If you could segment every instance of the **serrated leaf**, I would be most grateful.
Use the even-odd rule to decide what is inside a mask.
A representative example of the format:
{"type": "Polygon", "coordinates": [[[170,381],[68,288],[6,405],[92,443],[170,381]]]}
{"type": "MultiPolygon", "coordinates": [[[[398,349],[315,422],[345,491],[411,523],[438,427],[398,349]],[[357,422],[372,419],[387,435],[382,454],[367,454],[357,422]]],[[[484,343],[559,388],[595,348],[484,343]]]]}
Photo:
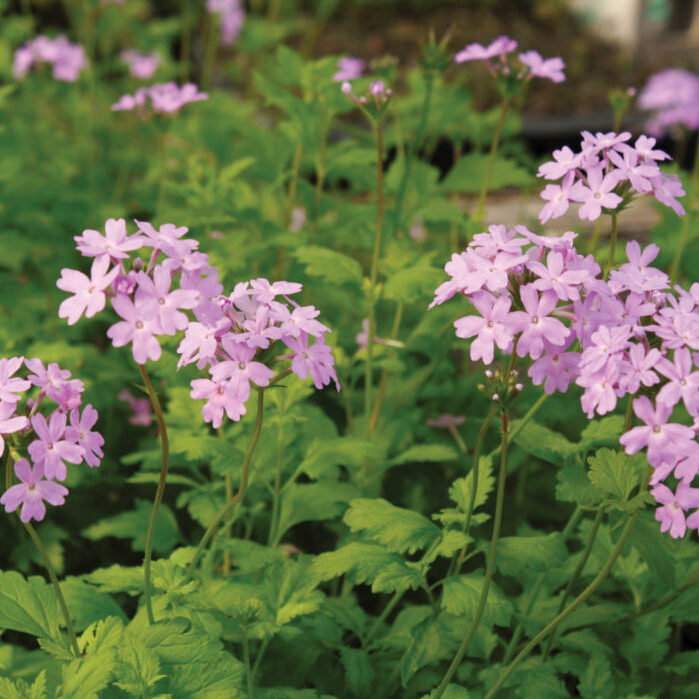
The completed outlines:
{"type": "Polygon", "coordinates": [[[590,466],[588,476],[593,486],[609,496],[622,502],[626,502],[634,488],[640,484],[640,474],[636,466],[637,462],[624,453],[606,448],[601,448],[587,459],[590,466]]]}
{"type": "Polygon", "coordinates": [[[603,656],[597,655],[592,657],[586,665],[586,669],[580,679],[578,690],[582,699],[611,699],[617,696],[610,664],[608,659],[603,656]]]}
{"type": "Polygon", "coordinates": [[[58,619],[60,618],[57,599],[53,590],[42,577],[34,576],[26,579],[18,573],[12,572],[0,572],[0,628],[4,628],[31,634],[38,637],[46,637],[55,639],[59,637],[58,619]]]}
{"type": "Polygon", "coordinates": [[[536,572],[548,570],[562,564],[568,556],[564,538],[559,531],[545,536],[534,536],[504,537],[499,540],[495,564],[502,574],[513,576],[517,576],[525,572],[536,572]]]}
{"type": "MultiPolygon", "coordinates": [[[[494,483],[494,478],[492,472],[492,457],[489,455],[480,457],[478,462],[479,467],[477,487],[473,507],[474,511],[486,503],[489,494],[492,490],[494,483]]],[[[474,479],[474,473],[472,469],[466,476],[454,481],[449,489],[449,496],[459,507],[464,512],[468,512],[472,495],[474,479]]]]}
{"type": "Polygon", "coordinates": [[[42,670],[37,676],[31,684],[23,679],[18,679],[14,682],[8,678],[0,678],[0,696],[4,699],[45,699],[47,695],[46,692],[46,670],[42,670]]]}
{"type": "Polygon", "coordinates": [[[106,649],[99,653],[72,661],[62,667],[62,677],[63,681],[60,695],[61,699],[95,699],[99,697],[99,692],[107,687],[112,676],[116,661],[116,652],[112,649],[106,649]]]}
{"type": "Polygon", "coordinates": [[[400,661],[401,685],[405,688],[413,675],[425,666],[441,659],[445,652],[444,641],[445,639],[439,624],[439,620],[431,615],[420,621],[410,629],[410,641],[400,661]]]}
{"type": "Polygon", "coordinates": [[[305,452],[304,458],[298,469],[314,480],[328,475],[328,471],[339,465],[354,467],[362,466],[375,454],[376,448],[373,442],[352,437],[340,437],[333,439],[318,439],[313,441],[305,452]]]}
{"type": "Polygon", "coordinates": [[[215,697],[224,697],[232,699],[247,695],[241,690],[245,674],[245,666],[228,652],[220,651],[214,658],[205,662],[190,661],[184,664],[175,666],[169,678],[169,692],[175,697],[187,697],[193,699],[211,699],[215,697]]]}
{"type": "MultiPolygon", "coordinates": [[[[475,617],[484,583],[484,576],[473,574],[447,577],[444,581],[441,602],[441,606],[450,613],[471,620],[475,617]]],[[[505,626],[509,624],[513,611],[511,603],[504,597],[495,584],[491,582],[481,623],[489,627],[494,625],[505,626]]]]}
{"type": "MultiPolygon", "coordinates": [[[[110,536],[131,540],[131,546],[134,551],[144,551],[146,534],[152,506],[151,502],[137,498],[136,503],[136,510],[119,514],[112,517],[102,519],[85,529],[81,534],[94,542],[110,536]]],[[[166,504],[162,502],[157,513],[153,538],[153,550],[159,553],[168,553],[180,539],[179,531],[176,520],[171,510],[166,504]]]]}
{"type": "Polygon", "coordinates": [[[447,462],[457,460],[458,456],[457,452],[450,446],[439,444],[433,444],[431,445],[423,444],[421,445],[414,445],[398,456],[391,461],[392,466],[408,463],[435,462],[447,462]]]}
{"type": "Polygon", "coordinates": [[[611,415],[591,420],[582,432],[579,445],[581,451],[588,451],[594,448],[605,446],[613,446],[617,444],[619,437],[623,431],[624,417],[620,415],[611,415]]]}
{"type": "Polygon", "coordinates": [[[294,257],[305,266],[305,271],[309,276],[318,277],[336,284],[353,283],[361,287],[362,279],[362,271],[360,263],[355,259],[331,249],[318,246],[303,246],[293,252],[294,257]]]}
{"type": "Polygon", "coordinates": [[[355,584],[366,583],[371,584],[373,592],[388,592],[403,591],[419,587],[423,581],[416,569],[407,563],[397,554],[388,552],[381,546],[367,543],[353,542],[335,551],[324,553],[314,559],[312,572],[320,582],[342,575],[349,575],[355,584]]]}
{"type": "Polygon", "coordinates": [[[106,568],[100,568],[81,577],[86,581],[96,586],[102,591],[107,593],[124,592],[132,596],[140,594],[143,590],[144,584],[142,568],[136,566],[128,567],[115,564],[106,568]]]}
{"type": "Polygon", "coordinates": [[[440,529],[421,514],[411,510],[397,507],[382,498],[370,499],[353,499],[343,519],[353,532],[359,532],[383,545],[387,550],[401,553],[406,552],[411,553],[428,546],[440,536],[440,529]]]}
{"type": "Polygon", "coordinates": [[[460,531],[453,529],[451,530],[442,531],[440,543],[431,551],[429,555],[422,558],[420,563],[424,566],[429,566],[438,557],[443,557],[450,558],[458,551],[474,540],[460,531]]]}
{"type": "Polygon", "coordinates": [[[119,648],[115,673],[117,678],[114,684],[127,693],[133,696],[146,698],[156,696],[160,693],[154,686],[167,675],[161,673],[159,660],[153,651],[129,634],[119,648]]]}
{"type": "Polygon", "coordinates": [[[573,502],[582,505],[594,504],[599,502],[603,499],[604,495],[591,484],[584,466],[576,460],[570,460],[565,462],[563,466],[559,468],[556,475],[557,483],[555,490],[557,500],[565,502],[573,502]]]}
{"type": "MultiPolygon", "coordinates": [[[[551,463],[558,465],[578,452],[580,447],[575,443],[571,442],[559,433],[535,422],[529,421],[518,433],[514,439],[515,443],[526,452],[551,463]]],[[[512,429],[516,429],[517,421],[513,421],[512,429]]]]}

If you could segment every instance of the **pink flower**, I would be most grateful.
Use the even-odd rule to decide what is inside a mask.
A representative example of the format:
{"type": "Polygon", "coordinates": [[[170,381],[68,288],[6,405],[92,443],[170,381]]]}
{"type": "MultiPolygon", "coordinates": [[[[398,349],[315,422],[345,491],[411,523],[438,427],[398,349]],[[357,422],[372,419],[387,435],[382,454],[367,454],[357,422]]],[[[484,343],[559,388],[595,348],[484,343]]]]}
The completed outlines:
{"type": "Polygon", "coordinates": [[[44,63],[52,64],[53,69],[52,74],[54,79],[66,82],[72,82],[76,81],[80,73],[89,64],[84,49],[78,44],[71,43],[66,37],[62,35],[52,39],[42,35],[27,42],[14,54],[13,75],[18,80],[23,78],[35,63],[39,64],[44,63]]]}
{"type": "Polygon", "coordinates": [[[110,255],[104,254],[95,258],[92,264],[90,278],[81,272],[66,267],[61,270],[62,277],[55,283],[59,289],[73,293],[72,297],[66,299],[60,304],[58,314],[60,318],[66,318],[69,325],[75,324],[84,312],[87,318],[93,317],[96,313],[104,309],[106,302],[105,290],[113,281],[119,272],[119,268],[115,267],[111,271],[107,272],[110,262],[110,255]]]}
{"type": "Polygon", "coordinates": [[[114,347],[121,347],[132,341],[132,350],[135,361],[140,364],[145,364],[148,359],[155,361],[161,357],[161,347],[154,334],[161,332],[151,305],[147,310],[139,303],[134,304],[126,295],[118,294],[112,300],[112,307],[123,320],[111,326],[107,331],[107,336],[112,340],[114,347]]]}
{"type": "Polygon", "coordinates": [[[173,113],[178,111],[186,104],[208,99],[208,94],[200,92],[195,84],[187,83],[181,87],[172,81],[168,83],[156,84],[146,88],[142,88],[133,95],[125,95],[111,107],[113,111],[135,110],[140,107],[139,111],[146,111],[146,107],[150,104],[150,110],[155,113],[173,113]]]}
{"type": "Polygon", "coordinates": [[[202,407],[202,412],[205,422],[210,422],[214,428],[221,427],[224,409],[230,420],[237,421],[246,413],[245,401],[241,399],[234,386],[229,383],[220,383],[207,379],[196,379],[191,382],[192,389],[190,395],[194,400],[207,399],[206,404],[202,407]]]}
{"type": "Polygon", "coordinates": [[[565,81],[565,75],[564,71],[565,65],[561,58],[557,57],[544,60],[538,52],[532,50],[519,54],[519,60],[530,69],[529,75],[549,79],[555,83],[559,83],[565,81]]]}
{"type": "Polygon", "coordinates": [[[464,423],[466,419],[465,416],[459,416],[448,414],[444,414],[435,419],[427,419],[426,424],[432,427],[449,429],[454,428],[464,423]]]}
{"type": "Polygon", "coordinates": [[[121,60],[128,65],[130,74],[134,77],[141,79],[147,80],[151,78],[155,72],[160,62],[160,57],[157,52],[149,53],[144,53],[133,49],[124,51],[120,55],[121,60]]]}
{"type": "Polygon", "coordinates": [[[587,178],[586,185],[578,182],[573,189],[571,198],[583,204],[578,211],[580,219],[593,221],[602,214],[602,208],[614,209],[622,202],[622,198],[611,191],[617,186],[619,180],[618,175],[614,172],[605,175],[602,165],[587,169],[587,178]]]}
{"type": "Polygon", "coordinates": [[[571,333],[565,344],[559,347],[545,343],[546,352],[529,367],[528,374],[535,386],[544,383],[544,391],[550,395],[557,390],[563,392],[567,390],[570,383],[577,375],[580,358],[580,353],[576,352],[566,351],[573,340],[575,333],[571,333]]]}
{"type": "Polygon", "coordinates": [[[562,148],[553,151],[554,160],[543,164],[539,168],[537,176],[553,180],[560,179],[570,172],[575,170],[580,164],[582,157],[580,153],[574,153],[567,145],[562,148]]]}
{"type": "Polygon", "coordinates": [[[142,247],[144,239],[138,235],[128,236],[125,219],[110,219],[105,222],[105,236],[101,235],[98,231],[90,229],[84,230],[81,236],[74,236],[78,251],[91,258],[107,254],[113,261],[128,259],[129,253],[142,247]]]}
{"type": "Polygon", "coordinates": [[[692,362],[690,351],[686,348],[679,348],[674,351],[674,364],[662,357],[657,364],[657,370],[671,380],[661,388],[657,396],[657,401],[665,404],[670,407],[675,405],[682,399],[690,415],[695,416],[699,413],[699,371],[692,372],[692,362]]]}
{"type": "Polygon", "coordinates": [[[37,466],[43,466],[43,473],[48,479],[56,478],[62,481],[67,477],[67,470],[64,460],[74,464],[79,464],[83,459],[84,451],[82,447],[64,438],[64,434],[66,426],[66,414],[57,409],[52,414],[48,422],[42,414],[38,413],[32,417],[31,423],[34,430],[39,439],[29,443],[28,452],[37,466]]]}
{"type": "Polygon", "coordinates": [[[37,521],[43,520],[46,512],[45,501],[54,506],[59,506],[64,504],[68,489],[52,480],[45,480],[43,469],[38,465],[31,467],[28,459],[20,459],[15,463],[14,470],[16,477],[22,482],[10,487],[0,498],[0,503],[4,505],[7,512],[13,512],[22,504],[20,516],[21,522],[27,522],[33,519],[37,521]]]}
{"type": "Polygon", "coordinates": [[[10,403],[0,402],[0,456],[4,453],[5,442],[3,435],[15,433],[28,427],[29,421],[27,417],[23,416],[15,416],[16,407],[16,403],[10,403]]]}
{"type": "Polygon", "coordinates": [[[151,318],[163,334],[174,335],[176,331],[185,329],[189,322],[187,315],[178,309],[193,309],[199,301],[199,295],[197,291],[179,289],[170,291],[172,279],[171,273],[162,265],[158,265],[153,269],[152,278],[144,272],[137,273],[138,287],[135,293],[135,303],[144,317],[151,318]]]}
{"type": "Polygon", "coordinates": [[[510,316],[511,326],[515,332],[522,331],[517,346],[517,353],[521,358],[528,354],[534,359],[538,359],[542,354],[544,347],[544,338],[553,345],[563,345],[568,337],[569,331],[562,322],[549,316],[556,306],[558,299],[557,294],[551,290],[545,291],[540,296],[532,284],[520,287],[520,297],[525,310],[512,312],[510,316]]]}
{"type": "Polygon", "coordinates": [[[145,397],[141,398],[136,398],[128,389],[123,388],[116,397],[121,401],[127,402],[132,412],[128,419],[129,423],[135,425],[146,426],[150,425],[152,421],[151,410],[151,405],[149,399],[145,397]]]}
{"type": "Polygon", "coordinates": [[[699,507],[699,489],[692,488],[684,482],[679,482],[675,494],[666,486],[661,483],[652,489],[651,494],[661,506],[656,511],[655,517],[661,524],[661,532],[670,531],[670,535],[674,538],[680,538],[685,535],[688,522],[685,521],[685,512],[690,508],[699,507]]]}
{"type": "Polygon", "coordinates": [[[23,365],[24,361],[24,357],[0,358],[0,402],[7,403],[17,403],[19,400],[18,392],[23,392],[30,388],[31,384],[25,379],[11,376],[23,365]]]}
{"type": "Polygon", "coordinates": [[[81,417],[77,408],[73,409],[70,414],[70,426],[65,429],[66,440],[73,442],[83,449],[83,458],[89,467],[98,467],[104,455],[101,448],[104,444],[104,439],[99,432],[91,431],[98,418],[98,413],[91,404],[86,404],[81,417]]]}
{"type": "Polygon", "coordinates": [[[454,60],[458,63],[474,60],[481,60],[486,61],[496,56],[502,56],[513,51],[517,48],[517,42],[503,35],[494,40],[489,46],[485,47],[478,43],[473,43],[468,45],[462,50],[456,54],[454,60]]]}
{"type": "Polygon", "coordinates": [[[257,351],[244,343],[236,342],[234,334],[228,334],[222,338],[223,348],[230,359],[222,361],[212,367],[211,372],[212,379],[219,384],[227,380],[228,384],[234,388],[236,394],[242,401],[246,401],[250,394],[250,381],[261,387],[268,387],[270,379],[275,375],[273,371],[260,362],[252,361],[257,351]]]}
{"type": "Polygon", "coordinates": [[[291,357],[292,361],[292,370],[300,379],[304,380],[310,375],[316,388],[320,389],[334,380],[338,392],[341,388],[334,367],[334,360],[331,349],[324,341],[324,337],[316,338],[314,345],[308,346],[309,336],[303,331],[297,339],[288,338],[285,343],[292,351],[291,357]]]}
{"type": "Polygon", "coordinates": [[[361,77],[366,65],[364,61],[358,58],[347,56],[339,60],[337,66],[337,70],[333,77],[333,81],[338,82],[342,82],[356,79],[361,77]]]}

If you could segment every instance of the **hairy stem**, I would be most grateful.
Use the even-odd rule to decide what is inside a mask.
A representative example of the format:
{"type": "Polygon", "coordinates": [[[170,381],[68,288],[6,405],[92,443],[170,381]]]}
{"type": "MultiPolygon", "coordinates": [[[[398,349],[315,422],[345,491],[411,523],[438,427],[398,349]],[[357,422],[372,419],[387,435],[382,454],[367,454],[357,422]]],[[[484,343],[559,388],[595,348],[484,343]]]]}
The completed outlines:
{"type": "Polygon", "coordinates": [[[488,555],[485,577],[478,606],[473,620],[454,658],[433,695],[433,699],[440,699],[460,665],[476,632],[483,615],[487,601],[489,589],[495,569],[495,564],[498,542],[501,528],[507,467],[508,429],[507,415],[502,413],[502,433],[499,470],[494,523],[490,549],[488,555]]]}
{"type": "Polygon", "coordinates": [[[160,403],[144,365],[138,363],[139,371],[146,387],[151,404],[157,419],[161,443],[161,469],[146,534],[144,561],[144,591],[146,610],[150,625],[155,623],[152,607],[151,594],[151,569],[152,543],[158,509],[162,499],[165,487],[168,469],[169,449],[168,433],[160,403]]]}
{"type": "Polygon", "coordinates": [[[368,305],[368,323],[365,372],[365,416],[370,419],[372,411],[372,389],[373,377],[372,364],[374,339],[376,334],[375,305],[375,297],[378,274],[378,265],[380,257],[384,204],[383,189],[383,135],[381,123],[376,121],[375,130],[377,145],[377,210],[376,229],[370,276],[370,283],[368,305]]]}
{"type": "MultiPolygon", "coordinates": [[[[574,571],[565,589],[556,614],[558,615],[563,611],[573,588],[579,579],[592,551],[598,530],[602,520],[604,512],[602,508],[598,508],[597,512],[588,536],[585,548],[583,554],[574,571]]],[[[542,657],[542,663],[548,659],[556,634],[556,629],[554,629],[549,636],[547,644],[542,657]]]]}
{"type": "MultiPolygon", "coordinates": [[[[191,576],[206,546],[214,534],[220,523],[225,520],[230,510],[244,496],[247,486],[247,481],[251,459],[262,429],[264,405],[264,394],[265,388],[258,388],[258,401],[255,428],[243,462],[239,491],[224,504],[207,528],[198,545],[194,555],[186,570],[186,575],[191,576]]],[[[271,380],[269,386],[273,385],[291,373],[291,369],[286,369],[271,380]]]]}
{"type": "Polygon", "coordinates": [[[509,99],[504,99],[501,105],[501,109],[486,164],[486,167],[480,191],[474,219],[479,223],[483,220],[485,205],[485,201],[488,193],[490,181],[499,144],[506,117],[509,110],[510,103],[509,99]]]}
{"type": "Polygon", "coordinates": [[[693,212],[698,191],[699,183],[699,139],[698,137],[695,147],[694,159],[689,189],[689,195],[687,201],[688,210],[684,217],[681,230],[680,239],[670,271],[670,277],[672,281],[677,281],[677,276],[684,249],[687,244],[692,223],[695,218],[693,212]]]}

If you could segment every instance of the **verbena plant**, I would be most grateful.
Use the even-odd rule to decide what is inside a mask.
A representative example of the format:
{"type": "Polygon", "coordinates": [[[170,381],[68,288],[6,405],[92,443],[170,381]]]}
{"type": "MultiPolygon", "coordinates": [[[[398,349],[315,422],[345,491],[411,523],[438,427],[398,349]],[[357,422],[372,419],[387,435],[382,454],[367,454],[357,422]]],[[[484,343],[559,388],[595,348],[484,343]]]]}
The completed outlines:
{"type": "Polygon", "coordinates": [[[29,1],[0,25],[1,162],[3,259],[0,379],[0,445],[5,461],[5,571],[0,573],[0,694],[4,697],[568,697],[697,696],[699,570],[694,530],[698,529],[699,301],[695,207],[699,166],[687,178],[655,140],[668,129],[690,131],[699,127],[699,77],[674,69],[655,76],[641,95],[640,106],[656,111],[645,135],[621,130],[632,96],[613,94],[616,122],[609,133],[583,133],[578,151],[564,145],[537,169],[515,138],[527,93],[541,80],[565,81],[565,65],[502,37],[450,54],[448,37],[426,39],[419,66],[402,72],[392,59],[371,64],[349,57],[302,58],[334,8],[322,3],[298,53],[282,43],[298,29],[279,3],[254,3],[247,18],[241,2],[210,1],[167,19],[150,18],[145,3],[65,3],[72,38],[40,33],[29,1]],[[509,187],[541,200],[540,220],[485,226],[489,192],[509,187]],[[639,240],[622,240],[624,212],[643,196],[656,200],[659,222],[639,240]],[[484,67],[491,72],[501,104],[479,113],[461,78],[484,67]],[[557,235],[545,226],[571,209],[595,226],[557,235]],[[454,161],[443,174],[431,155],[448,138],[454,161]]]}

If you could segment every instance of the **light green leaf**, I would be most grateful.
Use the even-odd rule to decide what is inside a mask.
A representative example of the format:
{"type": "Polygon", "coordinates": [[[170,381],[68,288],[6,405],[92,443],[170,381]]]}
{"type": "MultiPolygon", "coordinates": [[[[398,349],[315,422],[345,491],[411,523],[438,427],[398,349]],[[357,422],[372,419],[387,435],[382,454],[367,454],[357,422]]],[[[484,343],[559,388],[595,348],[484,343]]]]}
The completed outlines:
{"type": "Polygon", "coordinates": [[[33,576],[27,579],[15,572],[0,572],[0,628],[4,628],[31,634],[38,637],[46,637],[55,639],[59,638],[58,619],[60,618],[57,600],[54,591],[44,579],[37,576],[33,576]]]}
{"type": "Polygon", "coordinates": [[[349,575],[355,584],[366,583],[371,584],[373,592],[394,592],[417,588],[423,583],[422,578],[415,568],[406,562],[397,554],[388,552],[382,547],[374,544],[353,542],[337,550],[319,555],[313,562],[312,571],[319,581],[324,581],[343,575],[349,575]]]}
{"type": "MultiPolygon", "coordinates": [[[[440,189],[445,192],[457,192],[477,194],[480,190],[485,174],[488,159],[488,155],[481,153],[475,152],[463,156],[440,185],[440,189]]],[[[525,186],[532,183],[533,177],[529,171],[521,167],[513,160],[502,156],[496,156],[493,166],[489,185],[491,192],[509,186],[525,186]]]]}
{"type": "Polygon", "coordinates": [[[568,553],[563,536],[559,531],[545,536],[532,536],[504,537],[499,540],[495,564],[501,573],[515,577],[525,572],[536,572],[548,570],[562,564],[567,557],[568,553]]]}
{"type": "Polygon", "coordinates": [[[605,446],[614,446],[618,444],[619,437],[623,431],[624,417],[620,415],[611,415],[591,420],[582,432],[579,444],[580,451],[588,451],[594,448],[605,446]]]}
{"type": "Polygon", "coordinates": [[[97,569],[88,574],[81,576],[84,580],[98,587],[101,591],[106,593],[125,592],[130,595],[134,596],[140,594],[143,590],[144,583],[142,567],[138,566],[129,567],[113,564],[112,566],[97,569]]]}
{"type": "MultiPolygon", "coordinates": [[[[479,467],[478,480],[474,503],[473,507],[474,511],[486,503],[489,494],[492,490],[494,483],[494,478],[492,474],[492,456],[483,456],[479,458],[479,467]]],[[[472,469],[466,476],[454,481],[449,489],[449,496],[459,507],[464,512],[468,512],[473,489],[474,473],[472,469]]]]}
{"type": "Polygon", "coordinates": [[[293,254],[299,262],[305,266],[305,271],[309,276],[318,277],[335,284],[353,283],[361,287],[362,279],[362,271],[360,263],[352,258],[329,248],[317,246],[306,246],[296,249],[293,254]]]}
{"type": "Polygon", "coordinates": [[[447,462],[457,460],[458,456],[457,452],[450,446],[439,444],[422,444],[420,445],[414,445],[398,456],[391,461],[392,466],[408,463],[435,462],[447,462]]]}
{"type": "Polygon", "coordinates": [[[353,499],[343,519],[353,532],[359,532],[385,546],[387,550],[401,553],[406,552],[411,553],[428,546],[440,536],[440,529],[421,514],[412,510],[397,507],[382,498],[372,499],[353,499]]]}
{"type": "Polygon", "coordinates": [[[408,304],[423,302],[426,307],[434,295],[434,289],[442,282],[444,275],[443,271],[423,264],[403,269],[389,277],[384,285],[383,294],[385,298],[402,302],[408,304]]]}
{"type": "Polygon", "coordinates": [[[45,699],[47,695],[46,692],[46,670],[42,670],[31,684],[23,679],[18,679],[14,682],[8,678],[0,678],[0,696],[4,699],[45,699]]]}
{"type": "Polygon", "coordinates": [[[450,558],[458,551],[474,539],[468,536],[462,532],[455,529],[449,530],[442,530],[440,543],[433,549],[429,556],[426,556],[421,559],[422,566],[428,566],[438,557],[443,557],[450,558]]]}
{"type": "MultiPolygon", "coordinates": [[[[468,620],[474,619],[479,602],[484,582],[483,576],[474,574],[447,577],[444,582],[441,602],[441,606],[451,614],[464,617],[468,620]]],[[[481,623],[489,627],[494,625],[505,626],[509,624],[513,611],[511,603],[504,597],[495,584],[491,582],[486,604],[481,623]]]]}
{"type": "Polygon", "coordinates": [[[576,459],[565,462],[562,467],[558,469],[556,474],[557,482],[555,490],[557,500],[565,502],[573,502],[581,505],[585,505],[597,503],[603,499],[603,494],[599,491],[591,484],[584,466],[576,459]]]}
{"type": "MultiPolygon", "coordinates": [[[[558,465],[578,452],[580,447],[575,443],[571,442],[559,433],[529,420],[523,429],[519,431],[514,440],[516,444],[530,454],[549,462],[558,465]]],[[[511,427],[516,428],[517,420],[511,427]]]]}
{"type": "Polygon", "coordinates": [[[77,578],[71,577],[59,583],[77,630],[82,631],[94,622],[109,617],[121,617],[126,620],[125,616],[121,609],[112,598],[77,578]]]}
{"type": "Polygon", "coordinates": [[[603,448],[596,451],[594,455],[587,458],[590,468],[588,476],[593,486],[614,499],[626,502],[636,486],[640,485],[641,475],[637,466],[638,461],[619,451],[614,451],[607,448],[603,448]]]}
{"type": "Polygon", "coordinates": [[[154,697],[161,693],[154,686],[167,675],[161,673],[159,660],[154,652],[132,636],[128,635],[119,647],[115,674],[117,679],[114,684],[130,695],[141,698],[154,697]]]}
{"type": "Polygon", "coordinates": [[[349,436],[332,439],[318,439],[313,441],[305,452],[304,459],[299,467],[300,471],[305,473],[314,480],[327,475],[328,471],[339,465],[350,467],[361,467],[375,454],[376,448],[373,442],[349,436]]]}
{"type": "Polygon", "coordinates": [[[199,662],[195,659],[175,667],[170,677],[169,690],[173,697],[185,697],[193,699],[212,699],[216,697],[225,697],[229,699],[247,696],[247,693],[241,690],[245,673],[245,666],[228,652],[220,651],[213,659],[205,662],[199,662]]]}

